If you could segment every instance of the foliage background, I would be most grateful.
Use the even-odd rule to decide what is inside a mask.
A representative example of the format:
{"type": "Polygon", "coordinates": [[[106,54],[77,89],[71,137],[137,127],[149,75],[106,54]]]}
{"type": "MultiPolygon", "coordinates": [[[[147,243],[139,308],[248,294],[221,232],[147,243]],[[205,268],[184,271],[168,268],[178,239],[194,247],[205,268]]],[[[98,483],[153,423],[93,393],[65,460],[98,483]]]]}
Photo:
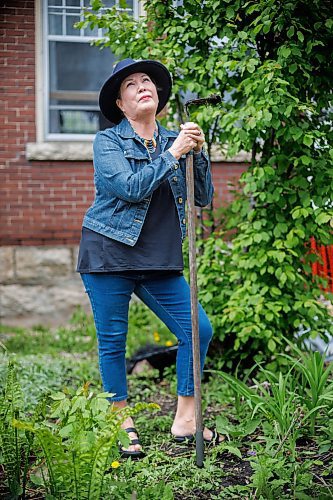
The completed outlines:
{"type": "Polygon", "coordinates": [[[174,90],[169,116],[178,121],[184,120],[182,102],[185,96],[199,95],[203,97],[218,91],[224,97],[220,108],[193,110],[191,118],[199,122],[205,132],[209,150],[213,143],[225,146],[231,156],[242,150],[253,153],[251,164],[241,179],[241,188],[233,203],[216,219],[209,221],[214,233],[200,245],[199,270],[200,299],[212,319],[217,338],[221,341],[230,361],[234,359],[270,356],[284,346],[284,336],[291,337],[300,329],[310,329],[312,335],[323,334],[332,328],[326,307],[318,300],[323,294],[324,280],[311,275],[311,263],[320,257],[310,252],[309,243],[313,235],[319,243],[332,244],[332,199],[333,181],[332,120],[332,7],[330,1],[302,0],[280,2],[276,0],[247,1],[235,0],[185,0],[181,2],[166,0],[152,0],[144,4],[148,16],[135,21],[127,12],[117,9],[103,10],[101,0],[93,0],[83,24],[105,28],[105,39],[98,42],[103,48],[110,49],[120,59],[125,57],[157,59],[166,64],[174,76],[174,90]]]}

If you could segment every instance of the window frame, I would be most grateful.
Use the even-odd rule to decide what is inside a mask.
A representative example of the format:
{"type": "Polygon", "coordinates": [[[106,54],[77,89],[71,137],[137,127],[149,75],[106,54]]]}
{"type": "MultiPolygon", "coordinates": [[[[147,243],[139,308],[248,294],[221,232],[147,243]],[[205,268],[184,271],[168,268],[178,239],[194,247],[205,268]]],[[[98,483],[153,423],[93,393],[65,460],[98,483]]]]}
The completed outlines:
{"type": "MultiPolygon", "coordinates": [[[[50,111],[52,107],[50,103],[49,58],[49,41],[65,41],[77,43],[89,43],[103,36],[100,28],[97,36],[67,35],[49,35],[49,20],[48,16],[49,12],[48,0],[37,0],[36,10],[39,8],[40,16],[40,24],[36,24],[41,26],[40,34],[38,43],[38,35],[36,29],[36,49],[38,55],[38,45],[41,49],[40,65],[36,59],[36,72],[38,72],[38,67],[43,69],[39,79],[43,89],[41,107],[42,108],[37,115],[37,127],[39,123],[41,130],[37,133],[37,137],[43,137],[43,141],[85,142],[90,142],[95,138],[95,133],[91,134],[67,133],[58,133],[50,132],[50,111]],[[40,125],[40,120],[42,120],[42,125],[40,125]]],[[[140,0],[133,0],[133,17],[137,19],[141,13],[140,10],[140,0]]],[[[97,110],[99,106],[91,105],[91,110],[97,110]]]]}

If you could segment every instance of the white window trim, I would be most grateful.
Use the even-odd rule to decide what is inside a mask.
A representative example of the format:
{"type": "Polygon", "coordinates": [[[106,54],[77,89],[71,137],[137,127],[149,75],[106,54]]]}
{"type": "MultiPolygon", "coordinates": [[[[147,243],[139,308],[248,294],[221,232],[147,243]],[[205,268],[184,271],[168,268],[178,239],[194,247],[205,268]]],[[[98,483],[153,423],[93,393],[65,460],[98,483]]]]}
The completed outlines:
{"type": "MultiPolygon", "coordinates": [[[[35,101],[36,111],[35,115],[36,125],[36,143],[27,143],[26,148],[26,156],[28,160],[68,160],[72,161],[79,160],[87,160],[88,161],[92,159],[92,144],[95,134],[54,134],[47,133],[48,129],[49,112],[48,107],[48,91],[49,87],[48,74],[48,40],[45,34],[44,30],[47,13],[46,0],[35,0],[35,82],[36,90],[35,101]]],[[[139,0],[133,2],[133,14],[135,18],[146,15],[142,4],[139,0]]],[[[67,37],[72,40],[84,42],[81,37],[67,37]]],[[[86,40],[92,41],[95,37],[85,37],[86,40]]],[[[59,39],[59,37],[53,36],[52,39],[59,39]]]]}

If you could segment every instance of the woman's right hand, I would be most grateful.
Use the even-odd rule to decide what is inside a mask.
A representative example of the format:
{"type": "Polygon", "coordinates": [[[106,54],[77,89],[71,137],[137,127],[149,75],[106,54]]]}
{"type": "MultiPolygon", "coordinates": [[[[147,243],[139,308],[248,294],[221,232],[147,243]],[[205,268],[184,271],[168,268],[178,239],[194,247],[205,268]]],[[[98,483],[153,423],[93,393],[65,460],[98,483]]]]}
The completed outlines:
{"type": "Polygon", "coordinates": [[[200,137],[201,132],[198,126],[191,122],[189,122],[182,126],[182,128],[179,134],[175,140],[173,144],[169,149],[172,154],[177,160],[184,154],[188,153],[192,149],[196,148],[198,145],[198,140],[200,137]]]}

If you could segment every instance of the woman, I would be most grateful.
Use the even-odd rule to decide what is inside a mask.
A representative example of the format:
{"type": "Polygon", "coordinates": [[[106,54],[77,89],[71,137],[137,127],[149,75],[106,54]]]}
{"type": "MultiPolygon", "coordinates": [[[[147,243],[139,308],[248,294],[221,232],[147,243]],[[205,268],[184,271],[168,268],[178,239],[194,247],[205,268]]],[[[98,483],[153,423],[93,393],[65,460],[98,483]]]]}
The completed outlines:
{"type": "MultiPolygon", "coordinates": [[[[171,77],[166,67],[157,61],[125,59],[116,65],[111,76],[101,88],[99,103],[102,114],[116,126],[97,133],[94,143],[94,177],[96,192],[95,200],[84,217],[77,269],[80,273],[91,303],[97,332],[100,370],[104,389],[114,395],[111,399],[115,407],[122,408],[127,405],[127,392],[125,356],[129,301],[133,292],[157,315],[176,336],[179,344],[177,357],[178,405],[171,432],[177,442],[192,441],[195,430],[190,301],[189,287],[183,276],[182,240],[185,236],[185,154],[194,149],[195,195],[197,205],[204,206],[210,203],[213,193],[209,162],[203,150],[204,136],[198,125],[192,122],[183,124],[179,134],[167,130],[156,122],[156,116],[166,104],[171,92],[171,77]]],[[[201,368],[202,369],[212,333],[211,325],[203,309],[199,305],[199,325],[201,368]]],[[[132,419],[128,418],[123,425],[129,436],[131,444],[128,449],[121,448],[123,456],[140,457],[143,453],[132,419]]],[[[215,443],[218,439],[217,432],[204,428],[204,440],[215,443]]]]}

